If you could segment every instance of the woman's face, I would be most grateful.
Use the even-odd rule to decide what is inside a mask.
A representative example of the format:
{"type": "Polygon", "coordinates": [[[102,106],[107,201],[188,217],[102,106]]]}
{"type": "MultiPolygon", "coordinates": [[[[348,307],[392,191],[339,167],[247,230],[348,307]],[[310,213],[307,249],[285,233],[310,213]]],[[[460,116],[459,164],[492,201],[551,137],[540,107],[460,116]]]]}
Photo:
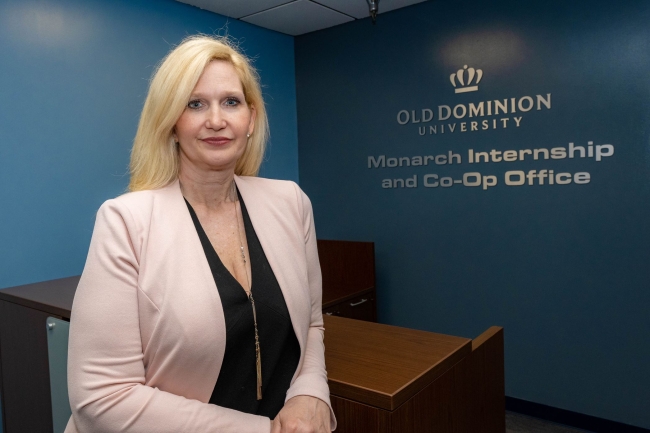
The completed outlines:
{"type": "Polygon", "coordinates": [[[240,80],[232,64],[226,61],[214,60],[207,65],[193,91],[187,106],[175,125],[173,137],[179,143],[180,151],[181,171],[188,170],[206,173],[213,171],[233,171],[237,161],[244,151],[247,143],[247,134],[252,134],[255,120],[255,110],[247,105],[240,80]]]}

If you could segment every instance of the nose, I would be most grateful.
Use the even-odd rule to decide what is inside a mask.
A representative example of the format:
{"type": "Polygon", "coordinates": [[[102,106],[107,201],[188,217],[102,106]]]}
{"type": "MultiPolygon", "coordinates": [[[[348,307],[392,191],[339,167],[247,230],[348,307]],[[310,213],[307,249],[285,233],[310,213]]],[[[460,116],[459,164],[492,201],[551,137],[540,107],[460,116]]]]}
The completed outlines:
{"type": "Polygon", "coordinates": [[[221,129],[225,127],[226,122],[222,112],[220,106],[212,106],[208,112],[208,116],[206,120],[206,127],[212,129],[221,129]]]}

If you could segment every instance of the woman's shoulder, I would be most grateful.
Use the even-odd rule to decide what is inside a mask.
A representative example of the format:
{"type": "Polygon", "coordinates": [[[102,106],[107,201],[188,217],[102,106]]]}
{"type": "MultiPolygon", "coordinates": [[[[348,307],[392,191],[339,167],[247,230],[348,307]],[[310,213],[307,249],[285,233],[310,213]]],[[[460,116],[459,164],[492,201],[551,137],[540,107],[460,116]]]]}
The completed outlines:
{"type": "Polygon", "coordinates": [[[295,182],[288,180],[281,180],[256,177],[246,177],[245,176],[237,178],[237,184],[244,199],[249,198],[253,199],[256,203],[265,203],[265,206],[279,209],[282,212],[292,208],[296,210],[296,215],[299,216],[307,213],[311,213],[311,203],[308,197],[303,191],[295,182]]]}
{"type": "Polygon", "coordinates": [[[105,201],[99,209],[99,213],[104,212],[117,213],[125,217],[140,220],[143,218],[148,219],[159,202],[163,201],[168,197],[174,195],[175,189],[178,189],[176,182],[159,189],[145,190],[124,193],[117,197],[105,201]]]}
{"type": "Polygon", "coordinates": [[[258,188],[262,188],[282,190],[289,190],[294,189],[299,186],[293,181],[289,180],[284,180],[267,178],[252,176],[238,176],[239,181],[258,188]]]}
{"type": "Polygon", "coordinates": [[[284,199],[295,200],[297,195],[304,194],[298,185],[294,181],[286,180],[273,179],[258,177],[240,176],[238,179],[238,187],[244,186],[246,188],[263,194],[267,197],[277,199],[284,199]]]}

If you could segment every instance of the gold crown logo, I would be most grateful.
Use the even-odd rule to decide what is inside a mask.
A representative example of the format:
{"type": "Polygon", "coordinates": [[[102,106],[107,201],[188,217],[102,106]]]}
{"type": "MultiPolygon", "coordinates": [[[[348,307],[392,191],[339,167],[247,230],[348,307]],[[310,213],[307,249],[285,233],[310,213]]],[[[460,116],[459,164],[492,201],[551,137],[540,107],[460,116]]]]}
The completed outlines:
{"type": "Polygon", "coordinates": [[[478,85],[482,78],[483,73],[481,69],[468,68],[468,66],[464,65],[463,69],[459,69],[456,73],[452,73],[450,76],[450,80],[455,89],[455,93],[462,93],[476,91],[478,90],[478,85]],[[467,80],[465,80],[465,72],[467,72],[467,80]],[[458,85],[462,86],[464,87],[458,87],[458,85]],[[472,83],[475,78],[477,79],[472,83]]]}

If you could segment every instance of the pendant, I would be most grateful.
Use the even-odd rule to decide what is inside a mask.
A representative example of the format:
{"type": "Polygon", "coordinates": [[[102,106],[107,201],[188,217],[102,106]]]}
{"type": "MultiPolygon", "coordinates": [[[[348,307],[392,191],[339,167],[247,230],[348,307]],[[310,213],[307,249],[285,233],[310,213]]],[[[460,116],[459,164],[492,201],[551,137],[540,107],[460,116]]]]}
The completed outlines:
{"type": "Polygon", "coordinates": [[[261,359],[261,353],[257,326],[256,315],[256,311],[254,299],[251,292],[249,292],[249,299],[250,299],[253,311],[254,322],[255,338],[256,367],[257,381],[257,400],[262,400],[262,382],[261,359]]]}
{"type": "Polygon", "coordinates": [[[259,342],[256,335],[256,360],[257,382],[257,400],[261,400],[262,398],[262,387],[261,364],[261,356],[259,342]]]}

